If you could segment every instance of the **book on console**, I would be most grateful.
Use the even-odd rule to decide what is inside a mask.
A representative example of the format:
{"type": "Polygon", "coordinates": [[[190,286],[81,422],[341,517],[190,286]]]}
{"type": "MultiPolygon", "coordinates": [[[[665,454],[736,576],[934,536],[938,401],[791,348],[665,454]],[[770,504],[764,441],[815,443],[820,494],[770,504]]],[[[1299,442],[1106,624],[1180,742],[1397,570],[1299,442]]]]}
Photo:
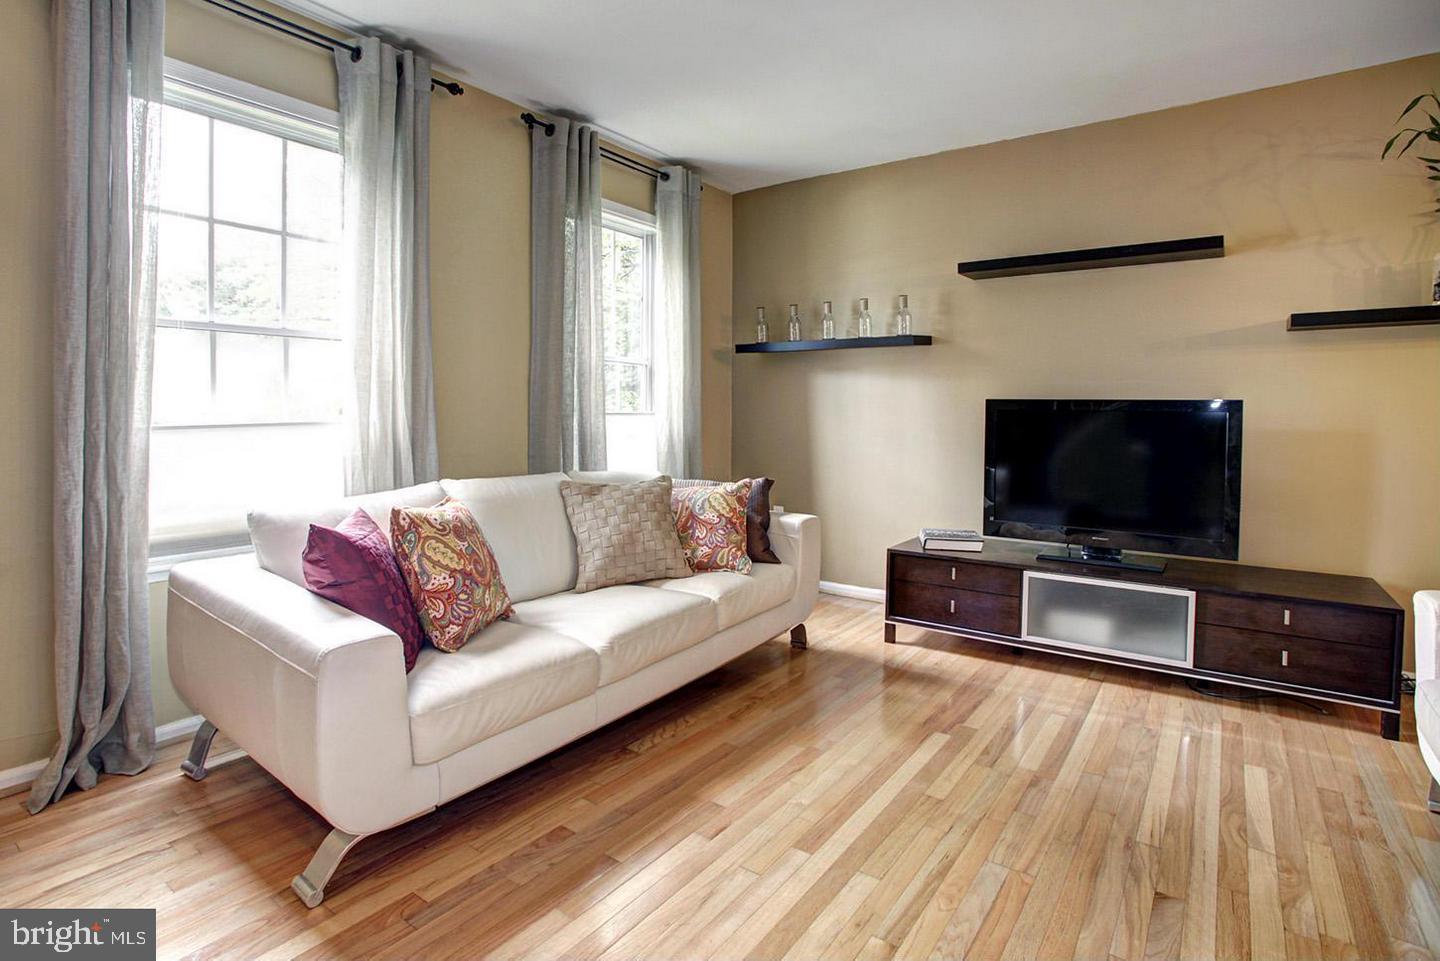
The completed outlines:
{"type": "Polygon", "coordinates": [[[922,550],[978,552],[983,549],[984,539],[977,531],[965,529],[922,528],[919,535],[919,540],[922,550]]]}

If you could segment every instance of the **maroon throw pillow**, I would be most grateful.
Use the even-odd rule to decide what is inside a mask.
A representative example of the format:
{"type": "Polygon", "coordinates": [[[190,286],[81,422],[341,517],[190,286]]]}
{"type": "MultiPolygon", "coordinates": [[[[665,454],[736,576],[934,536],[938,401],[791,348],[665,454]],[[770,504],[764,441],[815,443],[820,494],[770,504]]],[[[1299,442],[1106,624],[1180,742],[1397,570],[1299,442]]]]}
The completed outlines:
{"type": "Polygon", "coordinates": [[[369,618],[396,633],[401,638],[407,674],[415,666],[425,635],[393,550],[381,530],[364,510],[358,508],[335,528],[311,524],[302,557],[304,581],[311,591],[353,612],[369,618]]]}
{"type": "MultiPolygon", "coordinates": [[[[752,561],[760,563],[780,563],[778,556],[774,553],[769,535],[770,519],[770,491],[775,481],[767,477],[753,478],[746,514],[747,542],[747,553],[752,561]]],[[[675,479],[672,483],[675,488],[695,486],[717,486],[723,482],[701,479],[675,479]]]]}

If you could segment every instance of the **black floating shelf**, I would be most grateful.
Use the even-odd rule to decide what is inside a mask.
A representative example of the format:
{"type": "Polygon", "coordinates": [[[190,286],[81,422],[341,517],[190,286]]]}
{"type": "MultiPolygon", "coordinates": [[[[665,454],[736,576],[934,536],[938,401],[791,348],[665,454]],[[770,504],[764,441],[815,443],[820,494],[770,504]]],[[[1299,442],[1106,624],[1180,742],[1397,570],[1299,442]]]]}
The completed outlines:
{"type": "Polygon", "coordinates": [[[1440,324],[1440,304],[1430,305],[1299,313],[1290,314],[1287,329],[1293,331],[1440,324]]]}
{"type": "Polygon", "coordinates": [[[844,349],[913,346],[926,346],[932,343],[931,335],[911,335],[860,337],[830,339],[736,344],[735,353],[793,352],[844,349]]]}
{"type": "Polygon", "coordinates": [[[1192,260],[1224,257],[1224,236],[1217,235],[1167,241],[1045,253],[958,263],[958,273],[973,279],[983,279],[1192,260]]]}

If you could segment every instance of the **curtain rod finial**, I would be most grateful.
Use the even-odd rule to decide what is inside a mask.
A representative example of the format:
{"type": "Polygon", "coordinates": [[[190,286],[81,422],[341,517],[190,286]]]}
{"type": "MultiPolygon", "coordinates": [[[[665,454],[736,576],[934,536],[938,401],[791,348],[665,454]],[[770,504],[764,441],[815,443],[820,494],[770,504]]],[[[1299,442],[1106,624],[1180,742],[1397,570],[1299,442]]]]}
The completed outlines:
{"type": "Polygon", "coordinates": [[[542,121],[531,112],[527,111],[522,113],[520,119],[529,127],[541,126],[544,129],[546,137],[553,136],[556,129],[555,123],[542,121]]]}

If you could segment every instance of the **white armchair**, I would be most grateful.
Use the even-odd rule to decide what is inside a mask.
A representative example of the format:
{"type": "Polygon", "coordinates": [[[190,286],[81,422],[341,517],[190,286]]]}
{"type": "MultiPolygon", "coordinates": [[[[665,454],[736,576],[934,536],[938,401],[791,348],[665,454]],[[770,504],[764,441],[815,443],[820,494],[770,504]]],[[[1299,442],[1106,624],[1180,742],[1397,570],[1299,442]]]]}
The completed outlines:
{"type": "Polygon", "coordinates": [[[1431,774],[1429,809],[1440,814],[1440,590],[1418,591],[1414,596],[1416,687],[1414,703],[1418,741],[1422,755],[1431,774]]]}

